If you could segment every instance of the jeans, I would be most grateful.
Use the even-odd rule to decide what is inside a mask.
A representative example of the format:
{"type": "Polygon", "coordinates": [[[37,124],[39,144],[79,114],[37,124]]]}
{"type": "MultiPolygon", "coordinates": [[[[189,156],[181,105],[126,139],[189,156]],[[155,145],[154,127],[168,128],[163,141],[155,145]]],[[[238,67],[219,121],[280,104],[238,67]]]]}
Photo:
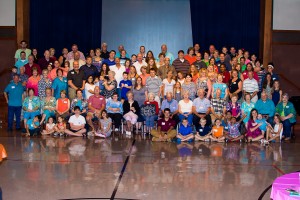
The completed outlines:
{"type": "Polygon", "coordinates": [[[147,127],[149,127],[153,128],[154,126],[154,121],[158,119],[158,116],[157,115],[153,115],[151,116],[147,116],[143,117],[145,118],[145,123],[147,127]]]}
{"type": "MultiPolygon", "coordinates": [[[[183,119],[186,118],[187,118],[189,124],[192,125],[193,123],[193,114],[189,114],[188,117],[186,117],[182,114],[179,114],[179,118],[181,123],[183,119]]],[[[186,114],[188,113],[183,113],[186,114]]]]}
{"type": "Polygon", "coordinates": [[[12,129],[13,126],[14,116],[16,116],[16,127],[18,130],[21,126],[20,127],[21,122],[20,117],[21,119],[21,112],[22,106],[8,106],[8,129],[12,129]]]}
{"type": "Polygon", "coordinates": [[[283,127],[283,134],[287,139],[287,137],[291,137],[291,128],[294,124],[295,123],[290,123],[289,119],[285,119],[287,120],[282,121],[283,127]]]}
{"type": "Polygon", "coordinates": [[[51,117],[55,118],[55,111],[46,110],[45,109],[43,114],[45,114],[46,118],[45,116],[45,121],[48,122],[48,118],[51,117]]]}

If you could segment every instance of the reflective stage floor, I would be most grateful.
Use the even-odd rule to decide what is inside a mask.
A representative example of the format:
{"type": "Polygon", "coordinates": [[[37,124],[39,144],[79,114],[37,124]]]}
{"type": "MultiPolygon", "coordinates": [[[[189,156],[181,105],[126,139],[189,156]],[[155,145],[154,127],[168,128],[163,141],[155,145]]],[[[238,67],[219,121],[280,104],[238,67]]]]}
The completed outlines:
{"type": "Polygon", "coordinates": [[[268,147],[262,146],[258,143],[247,144],[233,143],[224,144],[214,143],[198,143],[184,144],[151,142],[150,138],[137,135],[132,138],[127,138],[123,135],[114,135],[111,139],[79,138],[54,138],[50,137],[36,138],[28,138],[17,136],[7,137],[5,133],[0,134],[0,143],[4,145],[9,157],[0,164],[0,186],[2,190],[3,200],[38,200],[71,199],[149,199],[162,200],[167,199],[178,200],[203,199],[214,200],[241,199],[245,200],[262,199],[270,199],[270,186],[275,178],[283,174],[300,170],[300,144],[297,140],[286,143],[272,143],[268,147]]]}

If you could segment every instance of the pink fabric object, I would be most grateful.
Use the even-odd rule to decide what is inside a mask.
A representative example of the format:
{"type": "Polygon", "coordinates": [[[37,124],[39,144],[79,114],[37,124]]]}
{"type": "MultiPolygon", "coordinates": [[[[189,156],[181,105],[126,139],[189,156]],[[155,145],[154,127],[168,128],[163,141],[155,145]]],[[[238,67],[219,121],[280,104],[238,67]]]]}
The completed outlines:
{"type": "Polygon", "coordinates": [[[299,200],[300,198],[299,196],[290,196],[290,192],[286,191],[286,189],[292,189],[298,192],[300,192],[300,173],[289,173],[291,174],[286,174],[282,176],[276,178],[273,183],[272,186],[271,194],[270,198],[274,200],[299,200]]]}

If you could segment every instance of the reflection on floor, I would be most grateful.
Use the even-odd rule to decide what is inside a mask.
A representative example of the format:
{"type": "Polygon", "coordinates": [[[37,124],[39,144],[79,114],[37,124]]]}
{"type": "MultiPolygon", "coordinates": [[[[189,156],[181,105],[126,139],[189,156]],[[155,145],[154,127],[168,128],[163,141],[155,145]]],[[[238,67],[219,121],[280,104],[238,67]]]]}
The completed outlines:
{"type": "MultiPolygon", "coordinates": [[[[132,138],[127,138],[123,135],[114,135],[111,139],[80,138],[59,138],[45,137],[41,138],[7,137],[0,137],[0,143],[5,145],[9,158],[0,164],[0,186],[3,191],[3,199],[8,200],[36,200],[86,198],[111,198],[113,193],[115,198],[132,199],[154,199],[158,200],[167,199],[238,199],[249,200],[258,199],[261,194],[272,182],[276,177],[286,173],[300,170],[300,154],[299,150],[300,144],[296,142],[282,143],[272,143],[268,146],[263,146],[258,143],[247,144],[233,143],[224,144],[214,143],[154,143],[146,136],[137,135],[132,138]],[[120,176],[124,166],[124,174],[120,176]],[[135,139],[135,145],[131,145],[135,139]]],[[[262,199],[269,199],[269,190],[262,199]]]]}

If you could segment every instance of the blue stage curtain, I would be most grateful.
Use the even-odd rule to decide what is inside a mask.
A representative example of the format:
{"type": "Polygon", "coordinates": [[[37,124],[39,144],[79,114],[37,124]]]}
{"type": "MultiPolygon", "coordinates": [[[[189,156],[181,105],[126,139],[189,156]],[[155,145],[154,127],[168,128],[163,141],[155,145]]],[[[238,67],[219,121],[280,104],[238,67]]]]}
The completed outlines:
{"type": "Polygon", "coordinates": [[[62,48],[66,47],[70,50],[73,43],[78,44],[79,50],[85,53],[91,48],[101,47],[101,34],[102,12],[102,0],[91,0],[87,1],[79,0],[52,0],[48,1],[34,0],[30,0],[30,48],[37,48],[41,57],[44,51],[52,47],[56,49],[56,54],[57,56],[61,55],[62,48]]]}
{"type": "Polygon", "coordinates": [[[229,51],[230,46],[234,46],[236,49],[243,48],[250,51],[250,53],[259,53],[260,18],[260,0],[209,0],[206,1],[202,0],[190,0],[191,15],[193,39],[193,43],[199,43],[201,47],[201,51],[207,50],[210,44],[214,44],[216,48],[221,50],[222,46],[226,46],[229,51]]]}

